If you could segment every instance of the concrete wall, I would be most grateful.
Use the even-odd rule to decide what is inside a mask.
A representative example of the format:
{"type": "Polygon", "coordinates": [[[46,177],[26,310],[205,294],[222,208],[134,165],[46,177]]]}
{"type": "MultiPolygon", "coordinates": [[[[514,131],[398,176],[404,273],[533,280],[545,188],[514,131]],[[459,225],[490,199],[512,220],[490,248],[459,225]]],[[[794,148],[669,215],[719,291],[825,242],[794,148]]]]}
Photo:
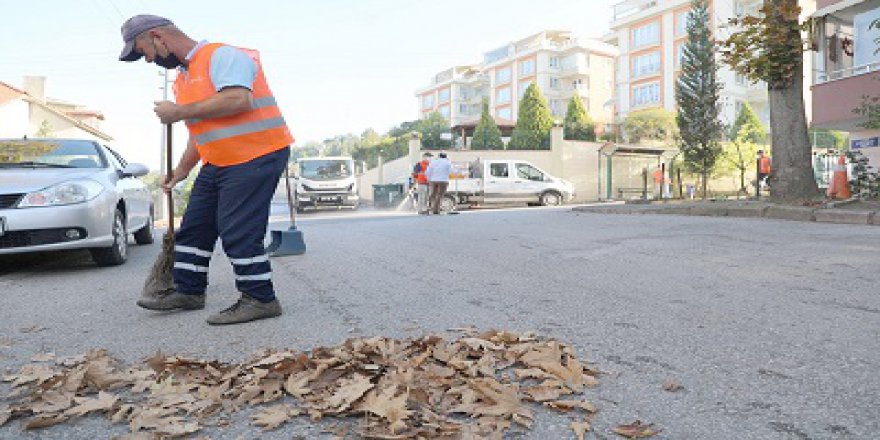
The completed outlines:
{"type": "Polygon", "coordinates": [[[29,122],[28,117],[29,111],[27,102],[16,99],[0,105],[0,137],[11,138],[20,138],[25,135],[31,136],[35,133],[29,129],[29,122]]]}

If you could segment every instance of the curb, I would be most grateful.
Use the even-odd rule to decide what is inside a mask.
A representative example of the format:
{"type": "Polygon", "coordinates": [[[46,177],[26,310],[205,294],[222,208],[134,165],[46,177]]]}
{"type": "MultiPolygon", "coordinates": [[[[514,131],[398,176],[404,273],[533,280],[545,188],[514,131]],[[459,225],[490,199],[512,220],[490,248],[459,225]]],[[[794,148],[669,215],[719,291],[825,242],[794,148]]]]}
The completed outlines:
{"type": "Polygon", "coordinates": [[[613,207],[598,207],[594,206],[572,208],[572,212],[582,212],[600,214],[640,215],[672,215],[745,218],[762,218],[794,221],[857,225],[873,225],[880,226],[880,212],[870,211],[773,205],[760,203],[762,204],[736,204],[727,206],[721,205],[712,206],[708,205],[640,205],[636,207],[617,206],[613,207]]]}

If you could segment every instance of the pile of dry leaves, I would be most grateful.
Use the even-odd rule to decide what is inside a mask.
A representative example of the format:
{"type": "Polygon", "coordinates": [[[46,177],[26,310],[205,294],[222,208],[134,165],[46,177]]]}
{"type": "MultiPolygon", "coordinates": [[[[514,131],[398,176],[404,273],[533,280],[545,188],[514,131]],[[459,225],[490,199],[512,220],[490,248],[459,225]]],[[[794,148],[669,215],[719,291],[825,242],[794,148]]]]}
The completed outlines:
{"type": "Polygon", "coordinates": [[[33,358],[37,362],[22,367],[18,373],[2,377],[14,389],[0,410],[0,427],[12,419],[22,419],[25,429],[47,427],[93,413],[106,415],[114,423],[127,423],[131,432],[166,437],[186,436],[204,427],[229,423],[229,415],[243,408],[260,405],[252,423],[270,431],[297,416],[307,416],[316,421],[326,417],[361,416],[356,432],[363,437],[387,439],[443,438],[499,438],[514,424],[529,429],[533,419],[532,402],[576,416],[570,427],[579,439],[589,430],[596,407],[576,396],[587,386],[596,386],[596,372],[584,366],[567,345],[526,334],[493,331],[467,334],[453,341],[436,336],[400,341],[386,338],[350,339],[340,346],[316,349],[308,353],[291,351],[266,352],[241,365],[156,354],[139,367],[122,366],[101,349],[81,356],[56,360],[52,355],[33,358]]]}

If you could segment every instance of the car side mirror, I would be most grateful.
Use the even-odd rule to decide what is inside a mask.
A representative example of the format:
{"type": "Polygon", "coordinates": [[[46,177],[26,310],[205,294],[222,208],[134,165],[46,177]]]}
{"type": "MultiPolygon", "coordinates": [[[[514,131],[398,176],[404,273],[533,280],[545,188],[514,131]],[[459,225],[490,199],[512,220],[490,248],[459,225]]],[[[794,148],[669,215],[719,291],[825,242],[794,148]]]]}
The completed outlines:
{"type": "Polygon", "coordinates": [[[121,174],[123,178],[130,177],[141,177],[146,175],[149,173],[149,169],[144,165],[136,163],[129,164],[121,170],[121,174]]]}

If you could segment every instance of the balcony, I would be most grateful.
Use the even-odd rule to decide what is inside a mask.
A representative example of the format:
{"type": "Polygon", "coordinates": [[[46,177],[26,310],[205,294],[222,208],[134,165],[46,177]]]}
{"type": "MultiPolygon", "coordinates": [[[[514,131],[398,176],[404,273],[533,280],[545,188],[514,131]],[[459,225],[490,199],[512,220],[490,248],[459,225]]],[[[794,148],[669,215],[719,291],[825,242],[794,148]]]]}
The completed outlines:
{"type": "Polygon", "coordinates": [[[880,71],[880,62],[875,62],[863,65],[851,67],[830,72],[817,71],[814,82],[817,85],[861,75],[873,72],[880,71]]]}
{"type": "Polygon", "coordinates": [[[612,21],[616,21],[636,14],[642,11],[658,5],[657,0],[626,0],[613,5],[613,17],[612,21]]]}

